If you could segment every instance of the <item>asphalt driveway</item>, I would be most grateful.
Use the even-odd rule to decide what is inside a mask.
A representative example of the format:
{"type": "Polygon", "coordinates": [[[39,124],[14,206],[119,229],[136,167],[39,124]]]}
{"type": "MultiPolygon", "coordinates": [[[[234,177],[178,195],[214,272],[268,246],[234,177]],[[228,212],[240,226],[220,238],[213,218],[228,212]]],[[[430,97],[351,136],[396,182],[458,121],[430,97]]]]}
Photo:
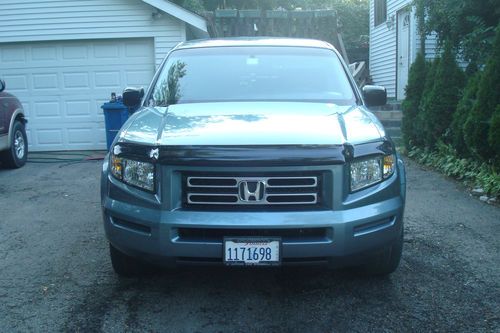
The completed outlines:
{"type": "Polygon", "coordinates": [[[113,332],[136,331],[189,332],[408,332],[416,331],[457,332],[500,332],[500,209],[483,203],[473,198],[458,184],[438,174],[423,169],[413,163],[408,163],[408,197],[405,220],[405,249],[400,269],[389,278],[360,278],[347,271],[330,272],[320,269],[265,269],[261,270],[212,268],[195,268],[165,271],[138,279],[119,279],[112,271],[101,223],[98,183],[101,161],[89,161],[84,163],[29,163],[20,170],[0,170],[0,332],[50,331],[113,332]]]}

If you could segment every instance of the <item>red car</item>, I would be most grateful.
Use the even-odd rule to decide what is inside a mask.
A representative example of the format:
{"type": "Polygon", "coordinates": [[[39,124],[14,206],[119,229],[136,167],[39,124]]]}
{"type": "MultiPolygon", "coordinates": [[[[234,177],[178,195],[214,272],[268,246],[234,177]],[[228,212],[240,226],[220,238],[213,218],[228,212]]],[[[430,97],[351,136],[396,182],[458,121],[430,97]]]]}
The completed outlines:
{"type": "Polygon", "coordinates": [[[27,122],[22,105],[16,97],[4,91],[6,87],[4,80],[0,80],[0,164],[7,167],[14,168],[22,167],[26,163],[28,151],[28,143],[25,128],[27,122]]]}

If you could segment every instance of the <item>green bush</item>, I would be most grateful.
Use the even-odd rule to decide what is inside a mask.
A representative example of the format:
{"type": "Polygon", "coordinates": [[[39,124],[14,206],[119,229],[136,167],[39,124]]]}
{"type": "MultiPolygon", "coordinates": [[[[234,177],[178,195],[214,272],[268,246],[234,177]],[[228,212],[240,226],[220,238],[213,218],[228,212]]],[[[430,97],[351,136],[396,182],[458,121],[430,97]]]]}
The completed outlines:
{"type": "Polygon", "coordinates": [[[445,144],[441,141],[438,141],[433,150],[425,148],[413,148],[407,155],[419,163],[436,169],[446,175],[460,180],[472,187],[480,187],[489,195],[495,197],[500,196],[500,173],[492,166],[484,162],[480,162],[475,159],[460,158],[456,151],[451,145],[445,144]]]}
{"type": "Polygon", "coordinates": [[[486,161],[498,159],[496,156],[497,146],[500,145],[500,141],[493,142],[489,142],[489,136],[494,139],[498,136],[495,133],[498,129],[492,129],[490,134],[492,116],[500,103],[500,24],[497,28],[493,51],[487,62],[480,80],[478,84],[477,99],[472,108],[466,121],[464,130],[465,140],[469,149],[481,158],[486,161]]]}
{"type": "Polygon", "coordinates": [[[423,55],[419,53],[416,58],[410,69],[407,87],[406,88],[406,97],[402,104],[403,115],[402,128],[403,140],[406,148],[409,149],[419,141],[420,134],[417,125],[417,119],[420,101],[425,88],[426,76],[426,63],[423,55]]]}
{"type": "Polygon", "coordinates": [[[490,127],[488,135],[488,142],[494,153],[493,163],[498,167],[496,168],[500,169],[500,105],[497,106],[493,115],[492,115],[490,127]]]}
{"type": "Polygon", "coordinates": [[[415,136],[412,145],[416,147],[424,147],[425,145],[426,129],[425,124],[427,120],[423,111],[425,107],[429,102],[430,96],[433,89],[436,73],[438,67],[440,62],[440,58],[439,57],[426,64],[426,77],[423,92],[419,103],[417,115],[414,124],[413,129],[415,136]]]}
{"type": "Polygon", "coordinates": [[[441,58],[435,70],[435,76],[433,82],[432,89],[423,101],[422,108],[422,115],[424,122],[424,141],[426,147],[433,148],[439,139],[440,140],[450,126],[460,95],[464,79],[462,70],[458,66],[455,59],[456,55],[453,52],[449,43],[447,43],[441,58]]]}
{"type": "Polygon", "coordinates": [[[464,138],[465,134],[464,127],[466,121],[472,108],[477,99],[478,85],[480,80],[481,74],[476,67],[475,74],[473,70],[469,72],[469,78],[461,98],[457,106],[456,112],[454,113],[451,128],[451,142],[453,146],[461,156],[469,156],[470,154],[464,138]]]}

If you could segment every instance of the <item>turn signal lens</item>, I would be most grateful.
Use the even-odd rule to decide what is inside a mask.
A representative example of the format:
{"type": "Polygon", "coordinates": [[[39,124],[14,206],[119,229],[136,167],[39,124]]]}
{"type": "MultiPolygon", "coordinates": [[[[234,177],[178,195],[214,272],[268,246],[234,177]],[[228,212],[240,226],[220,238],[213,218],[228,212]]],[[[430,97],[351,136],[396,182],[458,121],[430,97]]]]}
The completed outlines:
{"type": "Polygon", "coordinates": [[[111,157],[111,171],[114,177],[121,180],[123,179],[123,160],[120,158],[112,154],[111,157]]]}
{"type": "Polygon", "coordinates": [[[395,169],[395,160],[396,160],[394,155],[388,155],[383,157],[383,177],[386,178],[387,178],[393,174],[395,169]]]}

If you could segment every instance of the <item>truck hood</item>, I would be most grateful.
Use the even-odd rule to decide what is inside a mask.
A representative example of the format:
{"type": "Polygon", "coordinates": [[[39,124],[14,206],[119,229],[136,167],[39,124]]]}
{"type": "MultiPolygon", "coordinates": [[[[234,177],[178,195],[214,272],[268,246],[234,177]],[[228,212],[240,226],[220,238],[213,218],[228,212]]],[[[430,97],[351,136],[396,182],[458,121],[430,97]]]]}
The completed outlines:
{"type": "Polygon", "coordinates": [[[205,146],[286,145],[338,145],[348,143],[355,144],[377,140],[386,136],[383,127],[374,115],[362,106],[342,106],[324,103],[286,102],[221,102],[217,103],[197,103],[172,105],[168,107],[145,107],[134,114],[123,127],[120,133],[118,142],[144,144],[158,146],[205,146]]]}

